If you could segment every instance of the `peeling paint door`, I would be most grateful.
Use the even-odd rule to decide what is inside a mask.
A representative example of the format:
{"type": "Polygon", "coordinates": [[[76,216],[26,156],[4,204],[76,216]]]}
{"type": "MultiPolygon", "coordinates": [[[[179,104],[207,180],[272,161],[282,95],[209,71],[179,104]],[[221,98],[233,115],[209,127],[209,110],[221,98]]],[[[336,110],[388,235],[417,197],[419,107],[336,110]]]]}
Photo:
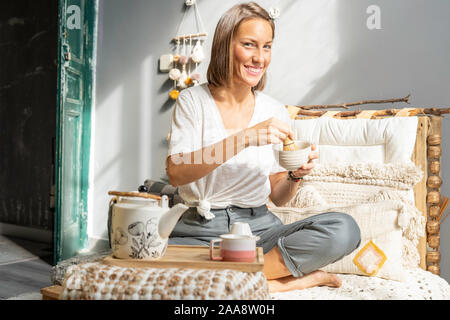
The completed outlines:
{"type": "Polygon", "coordinates": [[[94,66],[94,42],[96,29],[97,1],[93,0],[60,0],[59,7],[58,99],[57,124],[56,185],[55,221],[54,235],[55,263],[73,257],[88,245],[87,224],[88,196],[92,98],[94,66]]]}

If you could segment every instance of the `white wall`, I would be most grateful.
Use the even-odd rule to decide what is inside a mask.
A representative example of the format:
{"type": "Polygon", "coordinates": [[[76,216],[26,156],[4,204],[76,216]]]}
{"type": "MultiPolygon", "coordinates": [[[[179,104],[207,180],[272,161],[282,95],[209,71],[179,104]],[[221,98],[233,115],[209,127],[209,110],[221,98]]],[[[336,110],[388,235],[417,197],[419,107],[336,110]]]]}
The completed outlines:
{"type": "MultiPolygon", "coordinates": [[[[257,1],[265,8],[275,5],[281,9],[281,16],[276,21],[276,35],[266,92],[286,104],[328,104],[373,99],[399,98],[411,94],[411,106],[429,107],[450,105],[450,40],[446,33],[450,28],[450,2],[446,0],[427,1],[423,0],[349,0],[343,1],[309,0],[257,1]],[[381,11],[381,30],[369,30],[366,25],[368,5],[378,5],[381,11]]],[[[102,0],[100,4],[97,71],[97,87],[95,112],[94,161],[92,210],[89,214],[89,234],[91,238],[107,239],[106,226],[108,190],[134,190],[148,178],[159,180],[165,176],[166,141],[173,105],[167,98],[172,85],[166,73],[158,72],[158,59],[161,54],[169,53],[172,46],[169,41],[175,34],[184,11],[183,0],[150,1],[146,0],[102,0]]],[[[238,1],[197,0],[209,37],[204,50],[209,53],[215,26],[221,14],[238,1]]],[[[450,281],[450,218],[441,227],[441,275],[450,281]]],[[[440,192],[450,196],[450,167],[448,139],[444,139],[443,146],[442,177],[444,182],[440,192]]],[[[193,22],[193,12],[189,13],[182,29],[187,32],[196,31],[193,22]]],[[[450,129],[448,117],[443,120],[443,137],[450,137],[450,129]]],[[[371,105],[362,107],[370,109],[408,106],[407,105],[371,105]]],[[[205,76],[209,58],[198,69],[205,76]]]]}

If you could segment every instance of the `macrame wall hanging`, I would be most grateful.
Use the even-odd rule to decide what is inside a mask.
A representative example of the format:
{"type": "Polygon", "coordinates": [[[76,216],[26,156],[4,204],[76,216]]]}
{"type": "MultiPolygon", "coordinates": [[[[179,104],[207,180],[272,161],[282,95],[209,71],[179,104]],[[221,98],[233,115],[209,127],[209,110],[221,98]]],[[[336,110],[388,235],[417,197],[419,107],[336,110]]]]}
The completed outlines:
{"type": "Polygon", "coordinates": [[[196,85],[200,83],[201,77],[197,70],[199,64],[204,60],[205,56],[203,45],[207,36],[197,4],[197,0],[185,0],[186,8],[181,21],[178,27],[176,35],[172,40],[175,44],[175,52],[172,54],[165,54],[160,57],[160,71],[164,72],[168,72],[169,79],[173,80],[173,88],[169,93],[169,97],[174,100],[178,98],[180,91],[188,87],[196,85]],[[194,10],[197,33],[183,33],[183,26],[188,12],[192,7],[194,10]]]}

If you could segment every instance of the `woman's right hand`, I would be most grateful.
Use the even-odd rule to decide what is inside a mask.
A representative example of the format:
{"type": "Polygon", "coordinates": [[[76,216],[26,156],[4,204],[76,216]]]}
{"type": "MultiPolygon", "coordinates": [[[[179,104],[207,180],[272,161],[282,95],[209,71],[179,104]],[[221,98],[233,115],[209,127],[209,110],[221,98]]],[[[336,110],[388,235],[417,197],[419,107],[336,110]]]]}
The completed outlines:
{"type": "Polygon", "coordinates": [[[292,140],[294,140],[294,134],[289,125],[286,123],[274,117],[259,123],[252,127],[244,129],[245,140],[246,142],[246,146],[261,146],[269,144],[277,144],[282,142],[288,137],[292,140]]]}

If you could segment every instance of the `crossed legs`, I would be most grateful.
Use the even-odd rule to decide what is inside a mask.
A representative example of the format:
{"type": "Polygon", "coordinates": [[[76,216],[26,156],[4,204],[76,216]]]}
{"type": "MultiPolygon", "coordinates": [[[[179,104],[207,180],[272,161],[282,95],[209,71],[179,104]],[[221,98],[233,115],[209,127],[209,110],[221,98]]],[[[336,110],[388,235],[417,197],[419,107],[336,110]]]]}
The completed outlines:
{"type": "Polygon", "coordinates": [[[340,287],[342,282],[336,275],[319,270],[317,270],[340,259],[349,254],[359,246],[360,240],[360,231],[358,226],[351,216],[340,213],[327,213],[318,215],[280,227],[283,235],[278,241],[264,256],[264,272],[268,282],[270,292],[277,292],[308,288],[319,286],[340,287]]]}
{"type": "Polygon", "coordinates": [[[297,290],[305,289],[317,286],[341,287],[341,280],[335,275],[318,270],[312,272],[301,277],[293,277],[285,265],[282,256],[277,247],[273,247],[268,253],[264,255],[264,273],[268,281],[269,289],[270,292],[280,292],[298,289],[297,290]]]}

